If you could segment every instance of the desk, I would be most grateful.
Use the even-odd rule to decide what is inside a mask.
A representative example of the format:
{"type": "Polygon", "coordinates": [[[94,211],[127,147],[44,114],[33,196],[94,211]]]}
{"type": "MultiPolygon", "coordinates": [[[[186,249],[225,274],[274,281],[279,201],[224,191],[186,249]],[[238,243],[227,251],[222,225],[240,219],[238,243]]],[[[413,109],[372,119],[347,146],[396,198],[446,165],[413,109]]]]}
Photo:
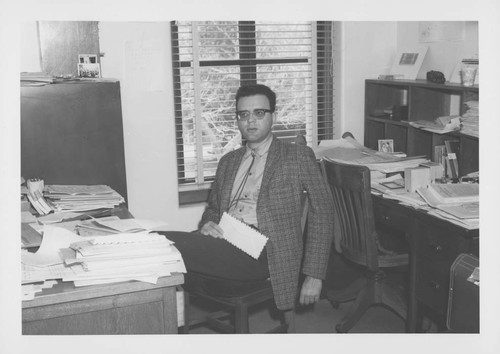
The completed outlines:
{"type": "MultiPolygon", "coordinates": [[[[176,287],[184,282],[183,274],[176,274],[171,276],[159,278],[157,284],[135,281],[80,287],[75,287],[73,282],[59,282],[53,288],[45,289],[32,300],[22,302],[22,328],[23,334],[33,335],[38,334],[53,334],[57,335],[68,334],[147,334],[176,333],[178,328],[176,287]]],[[[111,210],[109,214],[123,218],[132,218],[126,206],[122,205],[111,210]]],[[[36,251],[35,247],[30,251],[36,251]]]]}
{"type": "Polygon", "coordinates": [[[385,199],[380,196],[372,195],[375,220],[377,224],[402,232],[406,235],[410,248],[410,273],[407,327],[407,332],[416,332],[419,313],[421,306],[431,310],[436,316],[438,322],[441,326],[445,323],[448,298],[450,267],[457,256],[461,253],[469,253],[479,256],[479,229],[468,230],[445,220],[433,216],[421,211],[399,204],[396,200],[385,199]]]}
{"type": "Polygon", "coordinates": [[[83,287],[74,287],[73,282],[60,282],[52,288],[46,289],[32,300],[22,302],[22,333],[30,335],[39,335],[53,334],[57,335],[70,334],[148,334],[177,333],[177,313],[176,286],[182,284],[184,279],[182,274],[176,274],[171,276],[160,278],[156,284],[135,281],[83,287]]]}

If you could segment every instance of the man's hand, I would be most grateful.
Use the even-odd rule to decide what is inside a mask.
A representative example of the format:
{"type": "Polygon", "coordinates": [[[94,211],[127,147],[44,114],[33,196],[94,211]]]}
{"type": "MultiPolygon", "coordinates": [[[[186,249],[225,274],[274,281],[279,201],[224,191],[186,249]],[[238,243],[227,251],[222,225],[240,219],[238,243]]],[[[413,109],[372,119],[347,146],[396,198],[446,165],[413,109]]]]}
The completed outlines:
{"type": "Polygon", "coordinates": [[[221,227],[217,224],[212,221],[208,221],[207,223],[203,225],[200,231],[203,235],[209,235],[216,238],[220,238],[223,237],[223,231],[221,227]]]}
{"type": "Polygon", "coordinates": [[[306,276],[301,289],[299,301],[300,305],[307,305],[312,304],[318,301],[319,299],[322,287],[322,280],[308,276],[306,276]]]}

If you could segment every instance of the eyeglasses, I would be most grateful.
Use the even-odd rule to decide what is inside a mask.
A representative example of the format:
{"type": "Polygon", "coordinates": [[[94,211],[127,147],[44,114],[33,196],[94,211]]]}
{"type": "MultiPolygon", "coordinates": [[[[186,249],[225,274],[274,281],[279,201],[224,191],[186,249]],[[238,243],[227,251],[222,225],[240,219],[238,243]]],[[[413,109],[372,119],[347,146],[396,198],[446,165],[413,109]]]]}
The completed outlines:
{"type": "Polygon", "coordinates": [[[251,115],[253,115],[256,119],[261,120],[265,117],[267,113],[272,113],[272,111],[268,109],[256,109],[251,112],[247,110],[241,111],[237,111],[236,114],[236,119],[239,121],[245,121],[249,120],[251,115]]]}

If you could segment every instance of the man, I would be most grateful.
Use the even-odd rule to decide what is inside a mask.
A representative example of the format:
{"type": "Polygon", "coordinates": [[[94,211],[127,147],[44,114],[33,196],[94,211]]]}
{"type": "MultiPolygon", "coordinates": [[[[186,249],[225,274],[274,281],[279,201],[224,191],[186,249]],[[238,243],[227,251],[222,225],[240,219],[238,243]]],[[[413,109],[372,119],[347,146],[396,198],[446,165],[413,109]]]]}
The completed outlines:
{"type": "Polygon", "coordinates": [[[326,271],[333,234],[333,206],[328,187],[322,177],[312,150],[306,146],[282,142],[274,137],[271,130],[276,120],[276,94],[265,85],[241,86],[236,95],[236,117],[239,129],[247,145],[223,156],[220,160],[206,209],[200,223],[200,232],[188,235],[177,233],[166,233],[167,237],[174,241],[183,256],[188,272],[186,276],[186,288],[200,286],[192,281],[195,275],[205,276],[212,290],[230,295],[270,277],[277,308],[281,310],[292,309],[295,305],[301,272],[305,277],[299,294],[299,304],[306,305],[318,301],[326,271]],[[223,231],[218,224],[224,211],[257,229],[270,240],[257,261],[223,239],[223,231]],[[301,196],[304,189],[308,195],[309,209],[307,239],[303,240],[301,226],[301,196]]]}

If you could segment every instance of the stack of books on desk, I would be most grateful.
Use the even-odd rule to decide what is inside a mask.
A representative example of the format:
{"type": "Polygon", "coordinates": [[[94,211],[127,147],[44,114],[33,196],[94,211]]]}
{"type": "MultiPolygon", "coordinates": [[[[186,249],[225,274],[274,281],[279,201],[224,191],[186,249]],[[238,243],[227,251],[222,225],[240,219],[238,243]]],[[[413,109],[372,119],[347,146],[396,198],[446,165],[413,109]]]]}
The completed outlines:
{"type": "Polygon", "coordinates": [[[48,199],[57,211],[81,211],[105,208],[112,208],[124,202],[124,198],[114,190],[108,186],[104,185],[46,185],[44,191],[44,197],[48,199]]]}

